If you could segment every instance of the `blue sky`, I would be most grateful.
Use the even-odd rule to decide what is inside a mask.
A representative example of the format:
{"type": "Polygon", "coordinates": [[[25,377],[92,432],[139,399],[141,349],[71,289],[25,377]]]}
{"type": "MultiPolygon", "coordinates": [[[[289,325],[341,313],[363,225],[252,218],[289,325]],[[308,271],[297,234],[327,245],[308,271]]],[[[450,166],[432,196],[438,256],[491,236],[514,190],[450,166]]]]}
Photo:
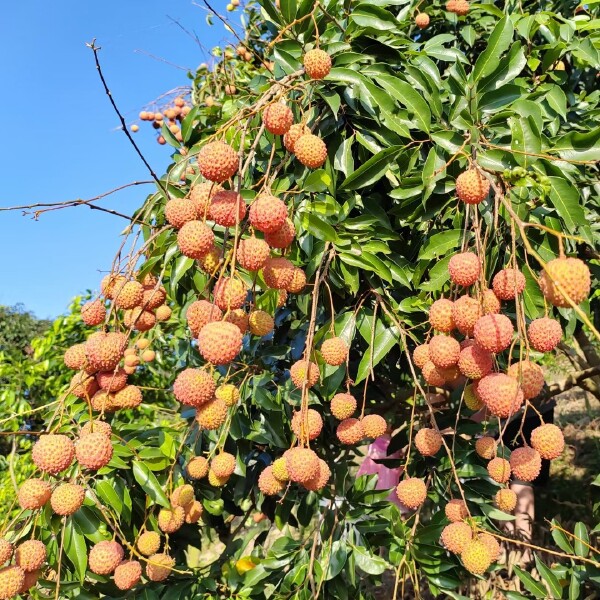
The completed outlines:
{"type": "MultiPolygon", "coordinates": [[[[211,28],[206,23],[206,11],[188,0],[104,0],[100,2],[30,0],[6,4],[0,21],[0,68],[2,119],[0,154],[4,180],[0,190],[0,207],[91,197],[130,181],[148,179],[148,174],[123,133],[115,130],[119,123],[102,88],[94,66],[92,51],[84,45],[95,37],[102,48],[100,55],[103,71],[118,105],[128,120],[135,120],[141,107],[163,93],[188,82],[185,71],[150,57],[148,53],[174,64],[190,69],[210,59],[208,51],[228,39],[226,30],[217,20],[211,28]],[[202,51],[169,17],[197,33],[206,50],[202,51]]],[[[107,270],[120,243],[119,235],[127,221],[82,206],[45,213],[37,222],[19,212],[0,212],[0,304],[9,305],[21,302],[39,317],[54,317],[65,311],[71,298],[89,288],[97,290],[102,271],[107,270]]],[[[143,123],[135,138],[155,171],[162,173],[170,161],[168,146],[158,146],[151,125],[143,123]]],[[[151,190],[151,186],[141,186],[124,191],[101,204],[130,215],[151,190]]],[[[214,0],[213,6],[225,14],[225,0],[214,0]]]]}

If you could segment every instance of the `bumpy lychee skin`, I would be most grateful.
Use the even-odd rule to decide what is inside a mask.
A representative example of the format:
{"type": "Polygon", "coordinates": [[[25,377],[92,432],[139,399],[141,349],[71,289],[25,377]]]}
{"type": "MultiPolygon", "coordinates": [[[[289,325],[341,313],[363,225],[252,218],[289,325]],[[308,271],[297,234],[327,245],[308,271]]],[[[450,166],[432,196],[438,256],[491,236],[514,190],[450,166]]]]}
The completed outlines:
{"type": "Polygon", "coordinates": [[[238,247],[236,258],[241,266],[250,271],[258,271],[263,267],[266,260],[270,254],[270,248],[268,243],[264,240],[259,239],[253,236],[241,241],[238,247]]]}
{"type": "Polygon", "coordinates": [[[505,483],[509,480],[511,473],[511,467],[510,462],[500,457],[495,457],[488,463],[487,468],[490,478],[499,483],[505,483]]]}
{"type": "Polygon", "coordinates": [[[495,562],[499,558],[501,550],[500,545],[494,536],[489,533],[485,532],[480,532],[476,537],[476,539],[483,543],[487,548],[490,556],[491,562],[495,562]]]}
{"type": "Polygon", "coordinates": [[[249,325],[249,318],[248,313],[246,313],[244,309],[235,309],[230,311],[224,316],[223,321],[234,324],[240,331],[244,335],[248,331],[249,325]]]}
{"type": "Polygon", "coordinates": [[[273,476],[279,481],[283,483],[289,481],[289,474],[287,468],[287,461],[285,455],[275,460],[272,465],[273,469],[273,476]]]}
{"type": "Polygon", "coordinates": [[[262,494],[266,496],[274,496],[281,492],[285,489],[285,484],[277,479],[273,474],[273,466],[271,465],[262,470],[258,480],[258,487],[262,494]]]}
{"type": "Polygon", "coordinates": [[[249,219],[250,223],[255,229],[264,233],[268,233],[275,232],[283,226],[288,215],[287,208],[284,202],[278,198],[270,194],[263,193],[257,196],[250,206],[249,213],[249,219]]]}
{"type": "Polygon", "coordinates": [[[411,477],[403,480],[396,486],[396,494],[401,503],[409,509],[416,509],[426,500],[427,494],[427,489],[424,481],[418,478],[411,477]]]}
{"type": "Polygon", "coordinates": [[[125,309],[131,309],[142,304],[144,291],[144,288],[140,282],[136,281],[128,281],[115,295],[115,304],[118,308],[125,309]]]}
{"type": "Polygon", "coordinates": [[[178,229],[179,229],[188,222],[202,218],[204,215],[198,210],[198,206],[186,198],[173,198],[166,203],[165,208],[165,217],[169,224],[178,229]]]}
{"type": "Polygon", "coordinates": [[[84,323],[89,326],[95,326],[101,324],[104,320],[106,316],[106,308],[104,304],[101,300],[96,300],[85,303],[81,308],[81,317],[84,323]]]}
{"type": "Polygon", "coordinates": [[[113,454],[113,448],[110,439],[102,433],[91,433],[78,440],[76,447],[76,456],[78,461],[82,467],[92,470],[98,470],[109,463],[113,454]]]}
{"type": "Polygon", "coordinates": [[[445,369],[457,364],[461,352],[460,347],[460,343],[455,339],[449,336],[443,335],[434,335],[429,342],[429,355],[430,359],[438,368],[445,369]]]}
{"type": "Polygon", "coordinates": [[[239,161],[237,154],[233,148],[224,142],[220,141],[215,141],[204,145],[198,154],[197,159],[201,174],[209,181],[220,183],[225,181],[230,178],[238,171],[239,161]]]}
{"type": "Polygon", "coordinates": [[[321,490],[325,487],[331,476],[331,471],[328,465],[324,460],[319,458],[319,467],[317,475],[311,479],[307,481],[302,484],[307,490],[317,492],[321,490]]]}
{"type": "Polygon", "coordinates": [[[146,531],[140,535],[138,539],[136,544],[137,548],[142,555],[146,556],[150,556],[158,552],[161,542],[161,538],[159,533],[152,531],[146,531]]]}
{"type": "Polygon", "coordinates": [[[217,365],[224,365],[229,363],[236,358],[242,348],[243,337],[238,327],[231,323],[225,322],[212,322],[204,326],[200,332],[198,338],[198,348],[203,358],[212,364],[217,365]]]}
{"type": "Polygon", "coordinates": [[[502,306],[501,302],[492,290],[488,289],[483,291],[482,298],[482,306],[484,315],[491,314],[496,314],[500,313],[502,306]]]}
{"type": "Polygon", "coordinates": [[[452,313],[452,317],[456,327],[463,335],[472,336],[476,322],[482,315],[482,309],[478,300],[467,295],[463,295],[454,302],[452,313]]]}
{"type": "Polygon", "coordinates": [[[128,328],[132,328],[137,331],[143,332],[152,329],[156,323],[156,317],[153,311],[145,310],[141,307],[136,307],[132,309],[125,311],[123,318],[124,325],[128,328]]]}
{"type": "Polygon", "coordinates": [[[85,349],[89,366],[99,371],[113,371],[117,366],[123,356],[124,351],[127,345],[127,338],[124,333],[114,332],[105,333],[103,332],[96,332],[88,338],[85,349]]]}
{"type": "Polygon", "coordinates": [[[114,573],[113,578],[116,586],[121,590],[130,590],[140,581],[142,573],[142,567],[139,561],[135,560],[127,560],[118,565],[114,573]]]}
{"type": "Polygon", "coordinates": [[[72,464],[75,454],[75,448],[73,442],[66,435],[58,434],[46,434],[39,437],[37,442],[32,449],[32,460],[37,467],[44,472],[55,475],[65,470],[72,464]]]}
{"type": "Polygon", "coordinates": [[[572,301],[576,305],[584,301],[589,295],[591,286],[591,277],[589,268],[584,262],[577,258],[570,257],[568,258],[556,258],[547,263],[546,268],[540,278],[540,287],[546,299],[554,306],[567,308],[571,306],[563,294],[554,283],[556,281],[572,301]]]}
{"type": "Polygon", "coordinates": [[[199,266],[202,271],[212,276],[216,273],[221,263],[221,250],[215,246],[208,251],[205,255],[198,260],[199,266]]]}
{"type": "Polygon", "coordinates": [[[96,380],[100,388],[112,392],[116,392],[122,389],[127,383],[128,376],[124,369],[120,368],[115,371],[104,371],[97,373],[96,380]]]}
{"type": "Polygon", "coordinates": [[[426,13],[418,13],[415,18],[415,22],[416,26],[420,29],[424,29],[428,27],[430,20],[430,16],[426,13]]]}
{"type": "Polygon", "coordinates": [[[509,347],[514,333],[514,328],[510,320],[507,316],[500,314],[489,314],[479,318],[474,327],[474,338],[478,345],[489,352],[497,353],[502,351],[509,347]]]}
{"type": "Polygon", "coordinates": [[[363,431],[366,438],[376,439],[384,435],[387,430],[387,423],[381,415],[375,414],[370,414],[363,417],[361,420],[363,431]]]}
{"type": "Polygon", "coordinates": [[[464,398],[463,396],[464,403],[469,410],[477,411],[484,407],[483,402],[480,397],[476,394],[473,384],[470,384],[465,387],[464,392],[464,398]]]}
{"type": "Polygon", "coordinates": [[[201,456],[196,456],[191,459],[186,466],[186,473],[190,479],[197,480],[202,479],[208,475],[209,465],[207,459],[201,456]]]}
{"type": "Polygon", "coordinates": [[[442,436],[437,430],[430,428],[422,428],[415,434],[415,445],[420,454],[424,456],[434,456],[440,449],[442,445],[442,436]]]}
{"type": "Polygon", "coordinates": [[[291,425],[292,430],[299,439],[304,441],[307,439],[312,441],[318,437],[323,427],[323,421],[321,416],[315,409],[308,409],[304,415],[302,411],[295,412],[292,418],[291,425]]]}
{"type": "Polygon", "coordinates": [[[233,473],[235,469],[235,458],[232,454],[225,452],[221,452],[212,459],[210,467],[218,477],[230,477],[233,473]]]}
{"type": "Polygon", "coordinates": [[[248,316],[250,332],[254,335],[261,337],[268,335],[274,330],[274,318],[268,313],[261,310],[254,310],[248,316]]]}
{"type": "Polygon", "coordinates": [[[286,218],[282,226],[275,231],[265,233],[264,236],[265,241],[271,248],[284,249],[290,246],[294,240],[296,234],[295,227],[291,219],[286,218]]]}
{"type": "Polygon", "coordinates": [[[166,533],[171,534],[179,530],[185,521],[185,512],[182,506],[174,506],[169,509],[164,508],[160,510],[157,519],[157,523],[160,530],[166,533]]]}
{"type": "Polygon", "coordinates": [[[99,575],[107,575],[113,572],[123,559],[124,555],[124,551],[121,545],[114,541],[101,541],[94,545],[89,552],[88,563],[91,571],[99,575]]]}
{"type": "Polygon", "coordinates": [[[525,360],[512,364],[507,371],[507,375],[516,379],[519,383],[523,392],[525,399],[531,399],[537,397],[542,390],[545,382],[542,368],[537,364],[529,360],[525,360]]]}
{"type": "Polygon", "coordinates": [[[450,332],[456,327],[452,316],[453,302],[450,300],[443,298],[434,302],[431,306],[429,312],[429,322],[435,330],[446,333],[450,332]]]}
{"type": "Polygon", "coordinates": [[[115,409],[133,409],[139,407],[141,404],[143,399],[141,389],[134,385],[128,385],[114,394],[114,403],[115,409]]]}
{"type": "Polygon", "coordinates": [[[200,331],[207,323],[221,320],[223,314],[220,308],[214,304],[209,302],[206,300],[198,300],[189,305],[186,314],[188,325],[194,336],[197,337],[200,331]]]}
{"type": "Polygon", "coordinates": [[[238,279],[227,277],[223,277],[217,281],[213,290],[214,299],[215,303],[221,310],[226,311],[241,308],[246,301],[248,291],[244,283],[238,279]]]}
{"type": "MultiPolygon", "coordinates": [[[[492,561],[490,551],[485,543],[477,539],[467,544],[467,545],[461,554],[461,558],[465,569],[471,573],[477,575],[483,574],[489,567],[492,561]]],[[[466,0],[457,0],[457,4],[462,1],[466,3],[466,0]]]]}
{"type": "Polygon", "coordinates": [[[188,368],[179,373],[173,385],[173,391],[177,400],[182,403],[191,406],[198,407],[211,400],[215,394],[216,386],[212,375],[203,369],[188,368]]]}
{"type": "Polygon", "coordinates": [[[21,508],[25,510],[35,510],[42,507],[50,500],[52,492],[51,485],[47,482],[37,478],[32,478],[23,482],[18,492],[18,501],[21,508]]]}
{"type": "Polygon", "coordinates": [[[428,344],[422,344],[417,346],[413,352],[413,362],[417,367],[422,369],[426,362],[430,360],[429,352],[429,348],[428,344]]]}
{"type": "Polygon", "coordinates": [[[225,486],[229,479],[229,477],[220,477],[211,469],[209,469],[207,478],[210,486],[217,487],[221,487],[225,486]]]}
{"type": "Polygon", "coordinates": [[[294,275],[294,266],[288,259],[281,257],[276,257],[272,258],[267,258],[263,267],[263,277],[267,286],[272,289],[287,289],[291,283],[294,275]]]}
{"type": "Polygon", "coordinates": [[[175,564],[175,559],[164,553],[157,554],[154,554],[150,556],[146,565],[146,575],[149,580],[155,582],[164,581],[170,574],[175,564]]]}
{"type": "Polygon", "coordinates": [[[454,522],[442,529],[441,537],[441,541],[445,548],[454,554],[460,554],[466,547],[473,537],[471,528],[466,522],[454,522]]]}
{"type": "Polygon", "coordinates": [[[70,369],[79,370],[84,368],[86,364],[87,360],[85,352],[85,344],[80,343],[72,346],[67,349],[64,355],[64,364],[70,369]]]}
{"type": "Polygon", "coordinates": [[[525,288],[526,282],[525,277],[522,272],[517,269],[509,268],[505,268],[497,273],[493,279],[492,285],[495,295],[502,300],[511,300],[522,293],[525,288]]]}
{"type": "Polygon", "coordinates": [[[219,428],[225,422],[227,415],[227,406],[224,401],[216,398],[198,408],[196,414],[196,419],[200,427],[207,430],[214,430],[219,428]]]}
{"type": "MultiPolygon", "coordinates": [[[[170,319],[172,314],[172,310],[169,306],[165,305],[161,305],[156,309],[155,313],[156,321],[160,322],[164,322],[170,319]]],[[[151,350],[146,352],[152,352],[151,350]]]]}
{"type": "Polygon", "coordinates": [[[470,379],[480,379],[488,374],[492,371],[493,362],[491,353],[475,344],[473,344],[461,350],[458,362],[458,367],[461,373],[466,377],[470,379]]]}
{"type": "Polygon", "coordinates": [[[262,118],[266,129],[270,132],[276,135],[283,135],[288,132],[293,123],[294,118],[291,109],[283,103],[275,103],[270,105],[264,110],[262,118]]]}
{"type": "Polygon", "coordinates": [[[290,283],[286,287],[286,291],[293,294],[299,294],[303,291],[306,286],[307,278],[304,270],[299,267],[294,267],[292,270],[292,277],[290,283]]]}
{"type": "Polygon", "coordinates": [[[497,446],[496,440],[490,436],[484,436],[477,439],[475,445],[476,452],[480,457],[488,460],[493,458],[496,456],[497,446]]]}
{"type": "Polygon", "coordinates": [[[446,383],[446,379],[441,371],[432,361],[428,360],[424,365],[422,371],[423,378],[424,378],[428,385],[439,387],[444,385],[446,383]]]}
{"type": "Polygon", "coordinates": [[[343,420],[352,416],[356,410],[357,406],[357,401],[350,393],[336,393],[331,401],[330,406],[331,412],[336,419],[343,420]]]}
{"type": "Polygon", "coordinates": [[[245,201],[237,192],[228,190],[223,190],[214,195],[208,210],[208,218],[217,224],[226,227],[232,227],[239,223],[245,218],[247,209],[245,201]]]}
{"type": "Polygon", "coordinates": [[[236,386],[232,384],[220,384],[215,391],[215,397],[223,400],[228,407],[235,406],[239,400],[240,396],[240,392],[236,386]]]}
{"type": "Polygon", "coordinates": [[[314,451],[307,448],[296,447],[292,449],[287,453],[286,460],[286,464],[290,480],[297,483],[303,483],[313,478],[318,474],[319,468],[319,461],[318,457],[314,451]]]}
{"type": "Polygon", "coordinates": [[[504,512],[508,513],[512,513],[516,506],[517,502],[517,495],[512,489],[508,488],[501,488],[495,495],[494,501],[497,507],[504,512]]]}
{"type": "Polygon", "coordinates": [[[123,286],[127,279],[122,275],[111,273],[103,277],[100,285],[102,295],[107,299],[114,299],[115,292],[116,292],[123,286]]]}
{"type": "Polygon", "coordinates": [[[179,231],[177,237],[178,246],[182,254],[190,258],[199,259],[203,257],[214,245],[214,234],[211,228],[203,222],[197,220],[186,223],[179,231]]]}
{"type": "Polygon", "coordinates": [[[451,499],[446,505],[444,511],[447,518],[453,523],[464,521],[469,515],[465,502],[461,499],[451,499]]]}
{"type": "Polygon", "coordinates": [[[198,522],[202,516],[203,512],[203,507],[200,501],[195,500],[184,508],[185,512],[185,522],[189,524],[193,524],[198,522]]]}
{"type": "Polygon", "coordinates": [[[72,483],[63,483],[53,490],[51,498],[51,505],[54,512],[59,515],[63,516],[67,516],[75,513],[82,506],[85,496],[85,491],[82,486],[72,483]]]}
{"type": "Polygon", "coordinates": [[[195,205],[197,212],[199,216],[197,218],[203,219],[206,215],[211,201],[215,194],[223,190],[222,186],[214,183],[207,182],[192,186],[189,195],[189,201],[195,205]]]}
{"type": "Polygon", "coordinates": [[[451,280],[458,285],[464,287],[468,287],[472,285],[478,280],[481,270],[480,259],[475,253],[469,252],[464,252],[452,256],[448,264],[448,267],[451,280]]]}
{"type": "Polygon", "coordinates": [[[290,369],[290,375],[293,382],[297,388],[302,388],[304,384],[308,388],[313,387],[318,382],[320,374],[318,366],[314,363],[304,360],[299,360],[292,365],[290,369]]]}
{"type": "Polygon", "coordinates": [[[71,393],[79,398],[90,398],[97,392],[99,387],[97,381],[91,376],[82,371],[80,371],[73,376],[70,382],[69,387],[70,393],[71,393]]]}
{"type": "Polygon", "coordinates": [[[314,169],[321,167],[325,162],[327,158],[327,148],[322,139],[315,135],[311,134],[305,134],[296,141],[294,147],[294,152],[300,163],[309,168],[314,169]]]}
{"type": "Polygon", "coordinates": [[[5,600],[15,597],[19,594],[25,580],[25,571],[18,566],[13,565],[0,569],[0,599],[5,600]]]}
{"type": "Polygon", "coordinates": [[[312,79],[320,80],[327,76],[331,69],[332,63],[331,58],[325,51],[318,49],[312,49],[305,54],[303,58],[303,62],[306,74],[312,79]]]}
{"type": "Polygon", "coordinates": [[[40,568],[46,560],[47,554],[46,546],[40,540],[27,540],[19,545],[15,551],[15,563],[26,572],[34,571],[40,568]]]}
{"type": "Polygon", "coordinates": [[[294,151],[295,142],[303,135],[311,133],[309,128],[302,124],[293,124],[285,134],[283,140],[285,148],[291,153],[295,152],[294,151]]]}
{"type": "Polygon", "coordinates": [[[486,178],[482,177],[476,169],[469,169],[457,176],[456,183],[456,192],[459,199],[467,204],[480,204],[488,195],[490,187],[490,183],[486,178]]]}
{"type": "Polygon", "coordinates": [[[348,355],[349,349],[345,341],[339,337],[333,337],[324,341],[321,347],[321,353],[324,361],[329,365],[338,366],[346,362],[348,355]]]}
{"type": "Polygon", "coordinates": [[[523,481],[533,481],[539,475],[541,468],[541,456],[534,448],[528,447],[523,447],[515,449],[512,453],[509,460],[512,473],[514,477],[523,481]]]}
{"type": "Polygon", "coordinates": [[[360,442],[364,439],[365,435],[362,425],[362,423],[359,419],[353,418],[346,418],[339,423],[336,430],[336,436],[341,443],[347,445],[354,445],[360,442]]]}
{"type": "Polygon", "coordinates": [[[3,538],[0,538],[0,566],[4,565],[12,556],[14,548],[12,544],[3,538]]]}
{"type": "Polygon", "coordinates": [[[501,418],[507,418],[518,411],[522,406],[524,399],[523,393],[518,383],[514,378],[502,373],[491,373],[480,380],[476,390],[489,411],[494,415],[501,418]]]}
{"type": "Polygon", "coordinates": [[[539,454],[543,459],[552,460],[560,456],[564,450],[565,444],[564,436],[559,427],[553,424],[544,424],[532,430],[531,437],[531,445],[539,454]]]}
{"type": "Polygon", "coordinates": [[[562,328],[559,322],[553,319],[546,317],[532,320],[527,330],[527,336],[532,347],[536,350],[542,352],[549,352],[555,349],[562,337],[562,328]]]}

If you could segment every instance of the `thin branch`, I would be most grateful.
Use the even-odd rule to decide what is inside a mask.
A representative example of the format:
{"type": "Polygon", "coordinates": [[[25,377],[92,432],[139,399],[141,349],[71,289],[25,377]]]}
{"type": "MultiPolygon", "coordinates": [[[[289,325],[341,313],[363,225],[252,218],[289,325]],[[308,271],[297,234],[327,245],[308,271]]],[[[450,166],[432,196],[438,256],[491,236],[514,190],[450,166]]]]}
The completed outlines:
{"type": "Polygon", "coordinates": [[[595,366],[570,374],[564,381],[553,384],[549,387],[547,392],[541,395],[540,400],[545,401],[570,389],[579,385],[584,380],[600,375],[600,366],[595,366]]]}

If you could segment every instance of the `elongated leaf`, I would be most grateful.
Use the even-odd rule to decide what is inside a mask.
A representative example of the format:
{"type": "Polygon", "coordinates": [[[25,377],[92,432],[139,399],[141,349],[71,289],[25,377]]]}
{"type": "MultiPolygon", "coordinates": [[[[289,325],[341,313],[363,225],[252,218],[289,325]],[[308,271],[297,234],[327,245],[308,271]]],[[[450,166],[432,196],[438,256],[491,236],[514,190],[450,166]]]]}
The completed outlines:
{"type": "Polygon", "coordinates": [[[539,133],[532,118],[525,118],[511,117],[509,123],[512,134],[511,147],[514,151],[514,158],[520,165],[527,168],[539,159],[535,156],[541,152],[541,141],[539,133]]]}
{"type": "Polygon", "coordinates": [[[409,84],[396,77],[386,75],[376,76],[376,81],[390,94],[410,111],[414,116],[418,128],[428,133],[431,121],[431,112],[424,98],[409,84]]]}
{"type": "Polygon", "coordinates": [[[385,560],[369,553],[365,547],[352,546],[352,554],[355,559],[357,567],[364,572],[371,575],[379,575],[385,571],[387,567],[387,564],[385,560]]]}
{"type": "Polygon", "coordinates": [[[77,524],[73,519],[68,519],[63,533],[64,537],[64,548],[67,556],[75,568],[79,580],[83,583],[85,577],[87,565],[87,552],[85,538],[83,534],[80,530],[77,524]]]}
{"type": "MultiPolygon", "coordinates": [[[[574,549],[565,533],[564,533],[555,527],[551,529],[552,535],[554,541],[560,549],[569,554],[574,554],[574,549]]],[[[558,526],[559,524],[556,520],[552,520],[551,525],[558,526]]]]}
{"type": "Polygon", "coordinates": [[[137,482],[153,501],[162,506],[167,508],[170,507],[169,501],[156,477],[145,464],[137,460],[133,460],[133,474],[137,482]]]}
{"type": "Polygon", "coordinates": [[[392,146],[382,150],[372,157],[344,180],[339,189],[352,190],[361,188],[372,184],[381,179],[385,173],[395,162],[395,158],[401,150],[402,146],[392,146]]]}
{"type": "Polygon", "coordinates": [[[514,566],[515,572],[523,584],[526,589],[537,598],[547,598],[547,591],[545,586],[541,582],[537,581],[528,573],[523,570],[517,566],[514,566]]]}
{"type": "Polygon", "coordinates": [[[397,31],[398,27],[398,23],[391,13],[383,8],[371,5],[373,4],[362,3],[352,9],[350,15],[350,19],[358,26],[377,30],[378,31],[397,31]]]}
{"type": "Polygon", "coordinates": [[[586,222],[584,211],[582,207],[579,203],[579,191],[564,179],[559,177],[550,177],[551,187],[549,196],[552,204],[561,218],[564,222],[568,231],[573,232],[580,226],[584,226],[586,222]]]}
{"type": "Polygon", "coordinates": [[[514,30],[511,20],[509,16],[506,16],[497,23],[489,39],[487,47],[477,60],[474,67],[472,75],[472,80],[476,82],[483,77],[491,74],[500,65],[500,57],[508,48],[512,42],[514,30]]]}
{"type": "Polygon", "coordinates": [[[574,529],[574,534],[575,536],[573,544],[574,544],[574,549],[576,554],[581,557],[586,557],[589,552],[589,536],[585,524],[581,522],[577,522],[574,529]]]}
{"type": "Polygon", "coordinates": [[[448,230],[433,235],[427,239],[419,254],[419,260],[428,260],[442,256],[444,256],[451,250],[457,247],[462,235],[462,230],[448,230]]]}
{"type": "Polygon", "coordinates": [[[538,570],[542,578],[547,585],[553,598],[558,599],[562,598],[562,589],[560,585],[559,581],[556,575],[541,561],[537,555],[535,555],[535,562],[538,570]]]}
{"type": "Polygon", "coordinates": [[[301,220],[302,226],[318,239],[325,241],[335,242],[337,239],[337,234],[334,228],[328,223],[315,214],[306,212],[301,215],[301,220]]]}

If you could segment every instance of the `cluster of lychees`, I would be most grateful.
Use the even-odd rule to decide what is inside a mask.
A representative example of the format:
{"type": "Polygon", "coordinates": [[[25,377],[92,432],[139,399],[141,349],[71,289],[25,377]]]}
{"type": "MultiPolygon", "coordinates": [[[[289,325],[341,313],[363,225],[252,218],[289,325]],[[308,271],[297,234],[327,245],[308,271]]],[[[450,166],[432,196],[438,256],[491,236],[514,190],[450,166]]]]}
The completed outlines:
{"type": "MultiPolygon", "coordinates": [[[[170,131],[179,142],[183,141],[180,125],[182,120],[188,115],[192,108],[190,104],[181,96],[177,96],[173,101],[172,105],[164,105],[160,110],[154,111],[141,111],[138,118],[142,121],[151,122],[153,127],[159,131],[165,124],[170,131]]],[[[159,135],[157,139],[158,144],[165,145],[166,141],[163,135],[159,135]]],[[[133,133],[139,131],[139,126],[133,123],[130,128],[133,133]]]]}

